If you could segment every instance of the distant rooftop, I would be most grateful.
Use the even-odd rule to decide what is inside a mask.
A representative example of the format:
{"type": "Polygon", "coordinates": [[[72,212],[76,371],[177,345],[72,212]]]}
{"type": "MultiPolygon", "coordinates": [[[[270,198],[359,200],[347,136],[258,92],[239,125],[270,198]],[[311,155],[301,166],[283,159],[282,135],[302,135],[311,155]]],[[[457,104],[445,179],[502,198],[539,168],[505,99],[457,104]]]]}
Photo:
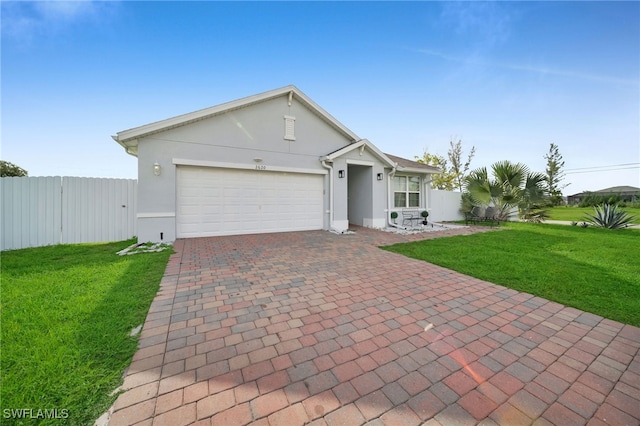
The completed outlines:
{"type": "Polygon", "coordinates": [[[594,191],[586,191],[572,195],[572,197],[575,196],[585,195],[587,193],[612,194],[627,194],[631,193],[631,194],[640,192],[640,188],[635,187],[631,186],[615,186],[617,187],[612,187],[594,191]]]}

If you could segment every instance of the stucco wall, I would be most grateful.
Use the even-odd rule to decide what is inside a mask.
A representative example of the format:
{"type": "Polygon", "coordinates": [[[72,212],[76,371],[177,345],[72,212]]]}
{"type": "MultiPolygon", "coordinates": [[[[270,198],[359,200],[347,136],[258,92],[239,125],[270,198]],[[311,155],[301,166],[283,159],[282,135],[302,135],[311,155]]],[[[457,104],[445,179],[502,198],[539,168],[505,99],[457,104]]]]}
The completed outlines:
{"type": "MultiPolygon", "coordinates": [[[[383,227],[385,223],[387,205],[386,196],[386,178],[385,165],[379,158],[366,148],[362,150],[357,148],[346,153],[335,160],[333,164],[334,172],[334,228],[341,231],[348,229],[349,217],[354,218],[358,215],[368,219],[367,223],[362,223],[366,226],[383,227]],[[349,165],[356,165],[370,168],[369,181],[370,194],[365,201],[365,205],[357,206],[353,204],[349,205],[349,185],[351,177],[349,173],[349,165]],[[346,178],[339,178],[339,170],[345,170],[346,178]],[[377,181],[376,177],[378,173],[382,173],[384,177],[383,181],[377,181]],[[364,212],[365,207],[370,210],[369,214],[364,212]],[[349,210],[359,209],[350,214],[349,210]]],[[[352,182],[351,189],[355,188],[352,182]]]]}
{"type": "MultiPolygon", "coordinates": [[[[148,136],[138,141],[138,182],[139,187],[138,210],[139,241],[157,241],[161,231],[165,241],[175,240],[176,188],[176,160],[187,160],[237,164],[252,167],[259,165],[267,167],[279,167],[325,171],[320,162],[320,158],[353,142],[295,99],[289,108],[287,96],[278,98],[224,113],[214,117],[148,136]],[[295,141],[284,140],[285,115],[295,116],[295,141]],[[153,172],[153,165],[157,162],[161,167],[161,174],[157,177],[153,172]]],[[[328,190],[325,196],[325,211],[329,208],[328,190]]]]}

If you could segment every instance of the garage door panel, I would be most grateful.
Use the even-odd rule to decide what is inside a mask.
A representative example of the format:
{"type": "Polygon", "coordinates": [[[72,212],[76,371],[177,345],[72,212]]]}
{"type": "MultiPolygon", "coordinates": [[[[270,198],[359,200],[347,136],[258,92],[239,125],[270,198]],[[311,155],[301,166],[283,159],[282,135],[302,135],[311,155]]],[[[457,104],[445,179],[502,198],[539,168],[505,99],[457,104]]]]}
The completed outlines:
{"type": "Polygon", "coordinates": [[[218,188],[213,188],[207,187],[209,188],[203,188],[199,194],[198,195],[198,196],[211,197],[219,197],[222,195],[222,191],[218,188]]]}
{"type": "Polygon", "coordinates": [[[322,229],[323,225],[323,175],[314,175],[261,171],[179,166],[177,170],[177,237],[188,237],[288,231],[322,229]]]}

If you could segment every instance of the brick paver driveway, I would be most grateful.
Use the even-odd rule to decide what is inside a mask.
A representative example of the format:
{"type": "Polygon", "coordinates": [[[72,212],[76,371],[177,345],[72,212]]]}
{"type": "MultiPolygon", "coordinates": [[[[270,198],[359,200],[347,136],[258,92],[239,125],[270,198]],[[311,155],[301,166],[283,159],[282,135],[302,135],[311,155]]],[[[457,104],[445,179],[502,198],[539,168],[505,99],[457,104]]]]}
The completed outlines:
{"type": "Polygon", "coordinates": [[[433,233],[408,237],[360,228],[355,235],[336,235],[325,231],[177,240],[159,292],[151,307],[141,336],[140,345],[124,381],[125,391],[116,402],[110,425],[239,425],[252,423],[267,425],[351,425],[486,424],[517,425],[640,424],[640,330],[584,312],[378,249],[376,245],[437,236],[433,233]]]}

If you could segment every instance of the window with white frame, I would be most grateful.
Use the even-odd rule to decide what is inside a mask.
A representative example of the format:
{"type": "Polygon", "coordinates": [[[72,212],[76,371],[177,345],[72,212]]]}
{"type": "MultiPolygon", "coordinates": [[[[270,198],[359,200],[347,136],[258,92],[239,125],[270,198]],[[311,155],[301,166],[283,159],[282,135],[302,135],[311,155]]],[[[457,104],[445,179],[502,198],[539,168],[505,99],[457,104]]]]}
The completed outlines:
{"type": "Polygon", "coordinates": [[[420,176],[395,176],[393,180],[394,194],[394,207],[398,208],[413,207],[420,207],[420,176]]]}

